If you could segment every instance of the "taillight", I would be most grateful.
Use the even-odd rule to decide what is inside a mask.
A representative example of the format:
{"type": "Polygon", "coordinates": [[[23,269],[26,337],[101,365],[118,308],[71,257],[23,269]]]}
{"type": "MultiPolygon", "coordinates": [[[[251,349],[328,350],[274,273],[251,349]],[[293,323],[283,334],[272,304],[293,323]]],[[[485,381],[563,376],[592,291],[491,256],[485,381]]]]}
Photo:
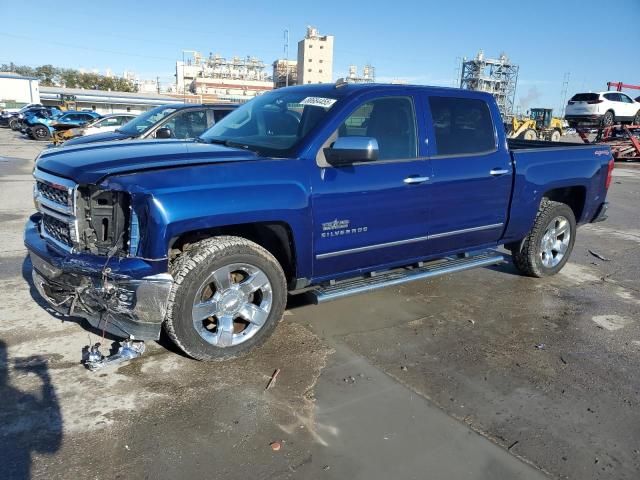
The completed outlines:
{"type": "Polygon", "coordinates": [[[609,161],[608,165],[607,178],[606,176],[605,188],[608,190],[612,181],[612,176],[614,168],[614,160],[613,158],[609,161]]]}
{"type": "Polygon", "coordinates": [[[603,103],[603,100],[599,99],[597,100],[593,100],[587,101],[587,104],[596,104],[603,103]]]}

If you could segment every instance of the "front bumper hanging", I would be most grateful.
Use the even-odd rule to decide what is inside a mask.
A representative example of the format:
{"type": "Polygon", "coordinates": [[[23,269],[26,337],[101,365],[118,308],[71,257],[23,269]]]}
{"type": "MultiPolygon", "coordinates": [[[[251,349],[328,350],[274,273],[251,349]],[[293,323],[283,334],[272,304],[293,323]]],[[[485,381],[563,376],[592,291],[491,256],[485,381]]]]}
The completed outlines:
{"type": "Polygon", "coordinates": [[[25,244],[29,252],[32,264],[32,278],[36,289],[53,310],[63,315],[83,317],[94,327],[121,338],[134,338],[138,340],[159,340],[162,323],[165,319],[169,296],[173,283],[173,277],[168,273],[139,274],[143,268],[148,272],[150,268],[147,263],[134,259],[126,259],[121,262],[114,260],[114,272],[104,267],[104,260],[100,259],[100,267],[80,256],[67,257],[59,253],[54,253],[39,234],[35,218],[28,222],[25,232],[25,244]],[[122,269],[125,264],[133,266],[128,270],[122,269]]]}

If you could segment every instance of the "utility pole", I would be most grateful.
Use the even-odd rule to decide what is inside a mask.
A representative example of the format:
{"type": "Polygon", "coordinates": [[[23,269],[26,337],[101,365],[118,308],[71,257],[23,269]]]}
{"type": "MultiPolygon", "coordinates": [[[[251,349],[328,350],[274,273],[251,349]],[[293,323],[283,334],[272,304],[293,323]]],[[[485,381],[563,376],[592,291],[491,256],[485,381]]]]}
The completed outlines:
{"type": "Polygon", "coordinates": [[[285,86],[288,87],[289,85],[289,77],[290,73],[289,64],[289,30],[285,28],[284,33],[284,45],[285,67],[285,75],[286,73],[285,81],[285,86]]]}
{"type": "Polygon", "coordinates": [[[157,89],[157,93],[160,94],[160,87],[159,76],[157,76],[156,79],[157,89]]]}
{"type": "Polygon", "coordinates": [[[562,87],[561,92],[561,106],[560,108],[561,118],[564,118],[566,106],[566,102],[568,90],[569,81],[570,77],[570,72],[565,72],[563,79],[562,87]]]}
{"type": "Polygon", "coordinates": [[[182,70],[183,90],[183,103],[186,103],[186,94],[185,75],[185,53],[192,53],[190,54],[197,53],[197,52],[193,50],[182,50],[182,70]]]}

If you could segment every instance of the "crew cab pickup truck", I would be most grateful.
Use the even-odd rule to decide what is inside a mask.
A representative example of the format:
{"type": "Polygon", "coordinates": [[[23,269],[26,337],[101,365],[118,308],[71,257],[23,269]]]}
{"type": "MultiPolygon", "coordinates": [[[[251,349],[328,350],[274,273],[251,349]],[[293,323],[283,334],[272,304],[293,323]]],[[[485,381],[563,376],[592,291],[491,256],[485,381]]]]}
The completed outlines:
{"type": "Polygon", "coordinates": [[[36,159],[34,192],[37,211],[26,224],[25,239],[33,267],[33,281],[40,295],[58,312],[87,318],[91,325],[121,337],[157,340],[162,328],[187,355],[200,360],[229,358],[240,355],[264,341],[284,314],[288,294],[305,293],[318,303],[405,282],[503,262],[510,256],[496,248],[505,245],[518,271],[537,278],[557,273],[566,263],[574,245],[577,225],[605,220],[613,163],[609,147],[507,139],[496,103],[489,94],[458,89],[397,85],[338,84],[294,86],[264,94],[239,107],[194,141],[177,140],[113,142],[47,150],[36,159]]]}

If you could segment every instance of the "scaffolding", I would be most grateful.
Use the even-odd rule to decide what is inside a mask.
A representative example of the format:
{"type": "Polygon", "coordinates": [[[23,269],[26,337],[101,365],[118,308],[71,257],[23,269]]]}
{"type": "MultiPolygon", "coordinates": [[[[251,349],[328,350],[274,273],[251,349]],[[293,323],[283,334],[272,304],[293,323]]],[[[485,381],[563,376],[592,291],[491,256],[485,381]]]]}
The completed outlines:
{"type": "Polygon", "coordinates": [[[503,52],[498,59],[485,58],[484,54],[481,49],[474,59],[463,58],[460,80],[460,88],[491,93],[495,98],[504,121],[508,120],[513,114],[519,66],[511,63],[503,52]]]}

